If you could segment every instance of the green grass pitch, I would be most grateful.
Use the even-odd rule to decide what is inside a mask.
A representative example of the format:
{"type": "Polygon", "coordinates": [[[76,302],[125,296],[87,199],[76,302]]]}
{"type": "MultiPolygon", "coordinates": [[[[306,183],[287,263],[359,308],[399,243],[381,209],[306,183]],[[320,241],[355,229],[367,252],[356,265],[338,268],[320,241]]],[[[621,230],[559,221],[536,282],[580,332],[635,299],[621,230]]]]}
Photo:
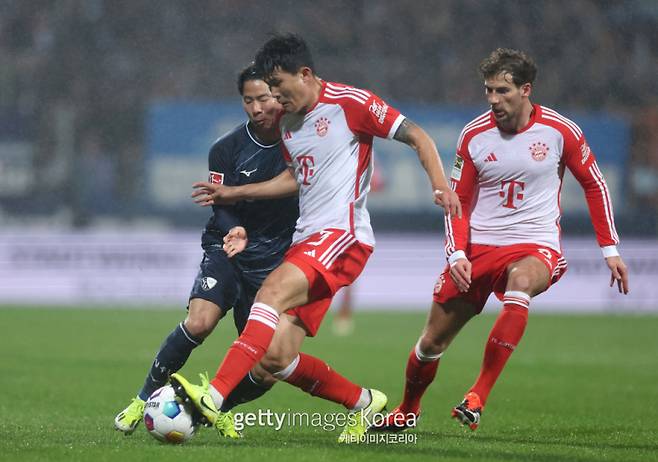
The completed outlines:
{"type": "MultiPolygon", "coordinates": [[[[450,408],[459,401],[478,373],[485,338],[495,317],[486,314],[469,323],[442,359],[437,378],[426,395],[416,443],[377,444],[343,447],[335,443],[339,432],[304,426],[285,427],[279,431],[264,427],[247,427],[244,440],[237,442],[220,440],[210,429],[203,429],[184,446],[165,446],[149,436],[142,425],[130,438],[113,431],[113,418],[137,391],[159,344],[183,315],[181,311],[106,309],[100,310],[16,308],[0,308],[0,460],[81,460],[110,461],[119,460],[170,461],[192,460],[263,461],[271,460],[356,461],[438,460],[443,461],[658,461],[658,316],[626,315],[567,316],[531,314],[528,329],[491,396],[478,432],[465,431],[449,418],[450,408]]],[[[425,313],[366,313],[357,313],[357,330],[351,337],[334,337],[327,319],[317,338],[307,340],[305,351],[327,360],[335,369],[360,384],[379,388],[389,395],[389,409],[400,401],[406,358],[424,323],[425,313]]],[[[337,406],[309,396],[285,384],[278,384],[266,397],[241,409],[246,412],[261,408],[279,412],[340,412],[337,406]]],[[[183,372],[191,377],[204,370],[214,372],[235,332],[228,317],[210,339],[193,353],[183,372]]]]}

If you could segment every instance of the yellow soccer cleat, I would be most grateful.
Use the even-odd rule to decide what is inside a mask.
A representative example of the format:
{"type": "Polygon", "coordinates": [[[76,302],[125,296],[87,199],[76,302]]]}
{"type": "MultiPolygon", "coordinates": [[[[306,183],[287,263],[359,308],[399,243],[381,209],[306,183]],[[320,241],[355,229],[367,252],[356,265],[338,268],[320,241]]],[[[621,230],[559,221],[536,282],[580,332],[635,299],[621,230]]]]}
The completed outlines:
{"type": "Polygon", "coordinates": [[[233,439],[240,439],[243,437],[242,433],[236,430],[235,426],[234,417],[233,413],[229,411],[225,412],[220,411],[215,422],[215,427],[219,435],[226,438],[233,439]]]}
{"type": "Polygon", "coordinates": [[[368,430],[372,426],[375,415],[384,411],[387,403],[387,396],[383,393],[374,389],[370,389],[371,397],[371,403],[366,407],[360,411],[354,412],[349,415],[347,424],[339,437],[338,442],[347,444],[358,443],[363,441],[368,430]]]}
{"type": "Polygon", "coordinates": [[[122,411],[116,416],[114,421],[115,429],[122,432],[126,435],[132,434],[143,417],[145,402],[138,397],[132,400],[131,404],[122,411]]]}
{"type": "Polygon", "coordinates": [[[202,386],[192,384],[180,374],[175,373],[170,376],[170,381],[177,396],[185,402],[190,403],[198,410],[201,415],[201,423],[210,426],[215,426],[219,413],[208,390],[209,384],[207,375],[200,374],[202,386]]]}

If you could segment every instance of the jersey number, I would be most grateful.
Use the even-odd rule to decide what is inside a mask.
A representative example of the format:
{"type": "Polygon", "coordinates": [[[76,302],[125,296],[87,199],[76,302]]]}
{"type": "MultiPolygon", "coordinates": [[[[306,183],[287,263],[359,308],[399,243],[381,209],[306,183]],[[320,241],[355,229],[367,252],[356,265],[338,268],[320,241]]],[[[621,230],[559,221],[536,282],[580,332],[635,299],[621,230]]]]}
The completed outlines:
{"type": "Polygon", "coordinates": [[[324,241],[330,237],[333,233],[334,232],[330,231],[322,230],[324,231],[320,231],[321,237],[317,241],[307,242],[308,245],[316,246],[320,246],[324,241]]]}

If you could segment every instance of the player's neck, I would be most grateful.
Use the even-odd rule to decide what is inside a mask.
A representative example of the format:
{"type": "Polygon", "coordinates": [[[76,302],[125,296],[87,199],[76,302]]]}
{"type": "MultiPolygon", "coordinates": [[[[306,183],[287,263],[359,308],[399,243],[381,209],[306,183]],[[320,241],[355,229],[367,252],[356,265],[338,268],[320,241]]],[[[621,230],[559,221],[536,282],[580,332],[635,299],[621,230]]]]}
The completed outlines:
{"type": "Polygon", "coordinates": [[[323,81],[319,77],[315,76],[313,80],[310,85],[310,95],[309,102],[304,108],[303,113],[307,113],[311,111],[315,107],[319,100],[322,93],[323,85],[323,81]]]}
{"type": "Polygon", "coordinates": [[[520,132],[529,124],[533,114],[534,108],[532,104],[529,100],[525,100],[518,114],[514,119],[510,120],[509,126],[502,127],[507,131],[512,132],[520,132]]]}
{"type": "Polygon", "coordinates": [[[249,130],[259,143],[266,145],[271,145],[276,143],[280,138],[280,133],[277,127],[265,129],[266,128],[258,128],[253,124],[249,121],[249,130]]]}

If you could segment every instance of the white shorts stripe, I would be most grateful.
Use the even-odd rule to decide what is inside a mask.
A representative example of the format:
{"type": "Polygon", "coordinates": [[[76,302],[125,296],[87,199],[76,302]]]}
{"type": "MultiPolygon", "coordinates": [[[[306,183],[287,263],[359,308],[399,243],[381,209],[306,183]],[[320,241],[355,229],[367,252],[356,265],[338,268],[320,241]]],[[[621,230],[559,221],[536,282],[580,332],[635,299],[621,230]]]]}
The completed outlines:
{"type": "Polygon", "coordinates": [[[333,253],[333,249],[340,244],[340,242],[344,240],[349,238],[349,234],[348,232],[344,232],[341,236],[336,239],[325,251],[317,260],[324,264],[323,261],[332,251],[333,253]]]}
{"type": "Polygon", "coordinates": [[[340,249],[336,249],[336,250],[333,255],[329,260],[326,265],[326,269],[330,269],[332,265],[340,255],[352,245],[357,241],[353,236],[352,238],[343,245],[342,245],[340,249]]]}

